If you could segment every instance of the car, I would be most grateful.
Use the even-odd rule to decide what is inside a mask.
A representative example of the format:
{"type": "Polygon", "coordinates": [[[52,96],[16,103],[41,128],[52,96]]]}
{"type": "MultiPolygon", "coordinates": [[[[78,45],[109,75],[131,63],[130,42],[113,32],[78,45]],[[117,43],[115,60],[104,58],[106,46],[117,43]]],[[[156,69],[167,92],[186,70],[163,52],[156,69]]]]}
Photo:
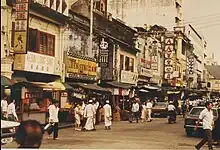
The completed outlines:
{"type": "Polygon", "coordinates": [[[12,121],[1,120],[1,145],[4,145],[9,143],[13,141],[13,137],[2,137],[6,134],[13,133],[11,134],[15,133],[15,129],[18,125],[19,126],[20,123],[12,121]]]}
{"type": "MultiPolygon", "coordinates": [[[[198,129],[195,133],[194,129],[199,118],[200,112],[205,109],[205,107],[197,106],[199,107],[194,107],[189,111],[190,112],[186,114],[184,124],[185,131],[187,135],[188,136],[192,136],[192,135],[197,133],[199,134],[203,132],[203,128],[202,123],[201,121],[198,127],[198,129]]],[[[216,128],[216,122],[218,118],[219,120],[220,114],[220,108],[212,108],[213,112],[214,120],[213,118],[215,126],[216,128]]],[[[214,129],[213,131],[215,131],[214,129]]]]}
{"type": "Polygon", "coordinates": [[[168,113],[167,108],[167,103],[165,102],[160,102],[156,103],[156,104],[152,109],[152,116],[168,117],[167,116],[168,113]]]}

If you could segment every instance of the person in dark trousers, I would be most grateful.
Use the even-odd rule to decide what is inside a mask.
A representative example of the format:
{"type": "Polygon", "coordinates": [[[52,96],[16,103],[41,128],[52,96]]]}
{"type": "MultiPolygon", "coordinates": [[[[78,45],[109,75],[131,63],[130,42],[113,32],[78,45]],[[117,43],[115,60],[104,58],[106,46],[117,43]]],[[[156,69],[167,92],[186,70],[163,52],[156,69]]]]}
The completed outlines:
{"type": "Polygon", "coordinates": [[[28,120],[21,122],[21,123],[18,127],[16,131],[16,133],[15,137],[16,141],[19,146],[18,148],[40,148],[42,142],[43,136],[43,131],[41,125],[38,121],[34,120],[28,120]]]}
{"type": "Polygon", "coordinates": [[[49,124],[53,125],[51,126],[53,127],[49,129],[51,130],[47,130],[47,132],[49,136],[48,135],[48,139],[50,139],[50,136],[53,131],[53,138],[54,140],[58,140],[58,123],[59,121],[58,116],[59,110],[58,105],[58,101],[54,99],[53,98],[52,103],[48,108],[49,112],[49,124]]]}
{"type": "Polygon", "coordinates": [[[209,150],[213,150],[212,143],[212,134],[213,118],[213,113],[211,109],[212,109],[212,103],[210,102],[206,102],[205,106],[207,107],[202,111],[201,112],[199,116],[199,118],[196,124],[196,127],[194,129],[195,132],[198,128],[198,126],[202,120],[204,135],[203,139],[194,147],[198,150],[207,142],[208,142],[208,146],[209,150]]]}

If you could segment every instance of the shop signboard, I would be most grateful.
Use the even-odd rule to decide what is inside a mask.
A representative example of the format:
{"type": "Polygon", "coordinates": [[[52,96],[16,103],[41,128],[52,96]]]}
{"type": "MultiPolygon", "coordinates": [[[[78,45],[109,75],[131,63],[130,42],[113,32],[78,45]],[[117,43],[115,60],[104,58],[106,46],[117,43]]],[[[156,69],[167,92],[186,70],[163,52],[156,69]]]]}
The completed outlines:
{"type": "Polygon", "coordinates": [[[16,0],[15,17],[15,25],[14,42],[14,53],[17,54],[26,54],[27,52],[27,45],[28,31],[29,13],[29,0],[16,0]]]}
{"type": "Polygon", "coordinates": [[[28,51],[27,54],[19,54],[15,55],[14,66],[14,70],[26,71],[33,72],[49,74],[54,74],[54,64],[55,58],[51,56],[44,55],[28,51]]]}
{"type": "Polygon", "coordinates": [[[150,56],[151,64],[151,70],[158,70],[158,52],[157,47],[158,49],[157,43],[153,43],[152,48],[152,52],[150,56]]]}
{"type": "Polygon", "coordinates": [[[154,77],[153,76],[151,72],[150,69],[148,69],[141,67],[140,70],[139,74],[142,76],[148,77],[152,78],[150,77],[154,77]]]}
{"type": "Polygon", "coordinates": [[[73,74],[78,75],[83,75],[96,77],[97,76],[96,67],[96,62],[82,59],[81,58],[77,58],[69,56],[67,58],[66,71],[67,69],[67,75],[73,74]]]}
{"type": "Polygon", "coordinates": [[[102,38],[101,36],[99,44],[99,65],[101,69],[101,80],[108,80],[108,81],[113,79],[113,50],[114,52],[113,47],[113,43],[110,39],[106,38],[102,38]]]}
{"type": "Polygon", "coordinates": [[[174,59],[173,61],[174,53],[174,39],[172,38],[166,38],[165,41],[165,45],[164,58],[165,56],[164,61],[164,78],[169,80],[173,78],[173,72],[174,70],[173,65],[174,61],[173,63],[174,59]]]}
{"type": "Polygon", "coordinates": [[[121,81],[122,83],[135,84],[136,85],[138,78],[138,73],[133,72],[129,71],[122,70],[121,73],[121,81]]]}

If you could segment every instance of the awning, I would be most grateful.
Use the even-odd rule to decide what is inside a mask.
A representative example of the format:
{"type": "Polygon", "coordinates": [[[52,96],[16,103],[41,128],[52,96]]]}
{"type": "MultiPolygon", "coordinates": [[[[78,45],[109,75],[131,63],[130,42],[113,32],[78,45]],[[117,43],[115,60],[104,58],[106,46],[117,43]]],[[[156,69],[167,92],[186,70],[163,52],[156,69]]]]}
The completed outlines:
{"type": "Polygon", "coordinates": [[[82,88],[96,91],[107,92],[112,92],[107,89],[101,87],[95,84],[80,83],[67,83],[70,85],[74,87],[74,86],[78,86],[82,88]]]}
{"type": "Polygon", "coordinates": [[[15,76],[13,77],[12,78],[15,83],[22,82],[28,82],[26,78],[24,77],[15,76]]]}
{"type": "Polygon", "coordinates": [[[113,82],[107,82],[106,84],[110,85],[114,87],[125,89],[129,89],[135,86],[134,84],[123,83],[115,81],[111,81],[113,82]]]}
{"type": "Polygon", "coordinates": [[[14,82],[13,80],[8,78],[9,77],[1,76],[1,86],[11,86],[15,83],[14,82]]]}
{"type": "Polygon", "coordinates": [[[138,90],[141,92],[148,93],[150,91],[143,89],[138,90]]]}
{"type": "Polygon", "coordinates": [[[157,86],[143,85],[138,87],[141,88],[145,88],[149,90],[159,90],[161,88],[157,86]]]}
{"type": "Polygon", "coordinates": [[[55,89],[66,90],[73,89],[71,86],[66,83],[56,82],[57,81],[48,83],[48,85],[52,85],[55,89]]]}

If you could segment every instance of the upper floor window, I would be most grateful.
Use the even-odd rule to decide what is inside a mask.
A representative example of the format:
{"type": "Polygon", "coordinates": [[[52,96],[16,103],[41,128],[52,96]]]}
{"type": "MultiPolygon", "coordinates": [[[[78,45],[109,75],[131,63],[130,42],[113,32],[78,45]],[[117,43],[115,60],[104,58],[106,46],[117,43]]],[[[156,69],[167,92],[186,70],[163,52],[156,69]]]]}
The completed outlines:
{"type": "Polygon", "coordinates": [[[128,71],[134,72],[134,58],[130,58],[126,56],[125,59],[125,70],[128,71]]]}
{"type": "Polygon", "coordinates": [[[124,68],[124,55],[120,55],[120,70],[123,70],[124,68]]]}
{"type": "Polygon", "coordinates": [[[29,28],[29,51],[30,51],[46,55],[53,56],[55,55],[55,36],[44,32],[39,31],[36,29],[29,28]]]}

